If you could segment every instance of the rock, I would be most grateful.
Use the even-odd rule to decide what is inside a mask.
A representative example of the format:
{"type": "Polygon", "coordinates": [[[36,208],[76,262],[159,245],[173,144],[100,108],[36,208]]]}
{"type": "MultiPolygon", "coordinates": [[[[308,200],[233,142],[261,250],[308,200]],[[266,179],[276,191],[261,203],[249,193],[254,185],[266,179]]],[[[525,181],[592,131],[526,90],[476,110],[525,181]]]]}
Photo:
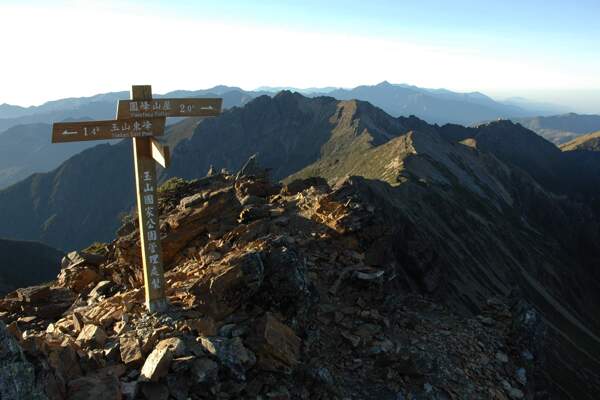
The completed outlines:
{"type": "Polygon", "coordinates": [[[78,336],[76,340],[82,343],[87,345],[91,345],[102,346],[106,342],[107,336],[103,329],[96,325],[90,324],[86,324],[81,331],[78,336]]]}
{"type": "Polygon", "coordinates": [[[141,384],[141,391],[144,396],[146,400],[168,400],[169,396],[169,390],[165,384],[154,382],[145,382],[141,384]]]}
{"type": "Polygon", "coordinates": [[[361,337],[356,335],[354,335],[347,331],[341,331],[340,334],[342,337],[349,341],[351,345],[355,348],[359,346],[361,341],[361,337]]]}
{"type": "Polygon", "coordinates": [[[37,316],[25,316],[23,317],[18,317],[20,318],[16,321],[23,324],[29,324],[39,319],[38,318],[37,316]]]}
{"type": "Polygon", "coordinates": [[[259,207],[267,203],[267,202],[264,198],[256,196],[250,195],[246,195],[240,199],[240,203],[244,208],[248,208],[253,207],[259,211],[254,212],[257,214],[255,217],[249,216],[244,218],[243,211],[238,219],[239,223],[246,223],[250,222],[251,220],[268,217],[270,216],[270,212],[262,212],[259,207]],[[247,222],[243,222],[244,220],[249,221],[247,222]],[[261,212],[262,216],[258,214],[261,212]]]}
{"type": "Polygon", "coordinates": [[[124,400],[134,400],[137,398],[139,390],[139,385],[137,381],[133,381],[131,382],[121,382],[121,392],[124,400]]]}
{"type": "MultiPolygon", "coordinates": [[[[266,209],[261,207],[251,206],[247,206],[250,204],[260,204],[248,198],[251,196],[246,196],[241,202],[245,208],[241,212],[238,221],[243,224],[247,224],[253,221],[261,219],[270,217],[270,212],[266,209]]],[[[264,202],[263,198],[255,198],[260,199],[264,202]]]]}
{"type": "Polygon", "coordinates": [[[142,368],[140,375],[140,381],[157,381],[161,378],[167,375],[173,356],[172,350],[168,346],[164,346],[161,348],[155,348],[146,359],[142,368]]]}
{"type": "Polygon", "coordinates": [[[75,349],[69,345],[65,345],[51,350],[48,356],[48,362],[66,382],[70,381],[82,375],[82,371],[79,362],[77,354],[75,349]]]}
{"type": "Polygon", "coordinates": [[[62,259],[61,264],[61,269],[77,266],[83,264],[87,264],[95,266],[98,266],[103,263],[106,259],[106,257],[102,255],[84,252],[73,251],[69,253],[62,259]]]}
{"type": "Polygon", "coordinates": [[[48,285],[41,285],[39,286],[35,286],[19,289],[17,290],[17,294],[19,301],[37,304],[45,301],[49,298],[51,290],[48,285]]]}
{"type": "Polygon", "coordinates": [[[121,358],[122,362],[127,365],[133,365],[140,364],[143,360],[143,355],[139,344],[139,340],[135,337],[121,337],[119,341],[121,358]]]}
{"type": "Polygon", "coordinates": [[[512,388],[509,390],[509,394],[510,398],[515,399],[523,399],[524,397],[524,395],[522,391],[516,388],[512,388]]]}
{"type": "Polygon", "coordinates": [[[274,390],[267,392],[266,395],[269,400],[290,400],[291,396],[287,388],[280,386],[274,390]]]}
{"type": "Polygon", "coordinates": [[[280,372],[291,373],[294,367],[299,363],[301,340],[296,336],[294,331],[286,325],[277,320],[271,313],[266,313],[264,317],[258,322],[256,329],[256,333],[249,341],[249,345],[255,352],[258,357],[257,366],[263,369],[276,372],[280,372]]]}
{"type": "Polygon", "coordinates": [[[219,264],[210,266],[200,280],[192,287],[191,291],[200,300],[197,307],[198,310],[216,319],[221,319],[230,314],[257,292],[262,284],[264,275],[264,268],[259,252],[249,252],[223,261],[219,264]]]}
{"type": "Polygon", "coordinates": [[[527,384],[527,377],[526,370],[523,368],[518,368],[516,371],[516,376],[517,380],[521,385],[526,386],[527,384]]]}
{"type": "Polygon", "coordinates": [[[218,365],[213,361],[207,358],[201,358],[199,359],[195,359],[191,364],[190,371],[190,375],[194,382],[199,384],[202,383],[210,383],[215,381],[217,377],[218,369],[218,365]]]}
{"type": "Polygon", "coordinates": [[[200,342],[206,351],[211,354],[223,365],[228,368],[235,378],[242,381],[245,381],[245,370],[253,366],[256,362],[256,358],[254,354],[244,346],[240,338],[238,337],[231,339],[216,337],[207,338],[201,337],[200,342]]]}
{"type": "Polygon", "coordinates": [[[0,399],[20,399],[45,400],[46,396],[43,393],[43,389],[36,382],[34,367],[25,357],[21,348],[14,337],[7,331],[4,323],[0,321],[0,399]]]}
{"type": "Polygon", "coordinates": [[[17,322],[18,321],[14,321],[7,326],[6,325],[6,329],[16,340],[20,340],[22,337],[22,332],[19,328],[17,322]]]}
{"type": "Polygon", "coordinates": [[[198,336],[212,336],[216,335],[217,331],[216,325],[214,319],[210,317],[202,318],[187,320],[186,322],[191,329],[197,332],[198,336]]]}
{"type": "Polygon", "coordinates": [[[299,179],[295,180],[290,183],[283,186],[282,193],[287,196],[294,195],[307,189],[311,187],[320,187],[324,189],[324,190],[328,190],[329,186],[324,178],[320,177],[312,177],[305,179],[299,179]]]}
{"type": "Polygon", "coordinates": [[[503,387],[508,394],[511,399],[521,399],[525,396],[524,395],[522,391],[516,388],[513,388],[508,381],[504,380],[501,383],[503,387]]]}
{"type": "Polygon", "coordinates": [[[184,198],[180,200],[179,207],[182,209],[192,208],[204,203],[206,201],[206,197],[204,193],[197,193],[197,194],[190,196],[184,198]]]}
{"type": "Polygon", "coordinates": [[[188,400],[189,390],[190,392],[191,383],[189,377],[180,375],[169,374],[166,379],[167,383],[168,390],[170,397],[176,400],[188,400]]]}
{"type": "Polygon", "coordinates": [[[488,326],[494,326],[495,322],[492,318],[488,317],[480,316],[478,316],[478,319],[483,325],[488,326]]]}
{"type": "Polygon", "coordinates": [[[70,400],[121,400],[122,398],[120,383],[116,376],[110,375],[92,375],[76,379],[69,382],[67,388],[67,398],[70,400]]]}
{"type": "Polygon", "coordinates": [[[235,179],[238,180],[244,177],[252,176],[255,177],[266,177],[266,170],[260,167],[256,159],[257,155],[256,153],[249,158],[236,175],[235,179]]]}
{"type": "Polygon", "coordinates": [[[386,340],[377,341],[373,341],[372,346],[368,349],[369,354],[375,354],[391,352],[394,348],[394,343],[389,340],[390,339],[384,339],[386,340]]]}
{"type": "Polygon", "coordinates": [[[235,184],[236,192],[238,193],[238,197],[251,196],[260,197],[265,198],[272,194],[275,194],[273,189],[269,183],[262,179],[257,180],[249,180],[237,181],[235,184]]]}
{"type": "Polygon", "coordinates": [[[373,281],[380,280],[383,276],[385,271],[381,270],[380,271],[370,272],[365,272],[355,271],[353,275],[353,277],[359,280],[366,281],[373,281]]]}
{"type": "Polygon", "coordinates": [[[61,270],[57,280],[58,286],[69,288],[77,293],[81,293],[92,284],[98,283],[101,279],[101,277],[97,271],[92,267],[83,265],[79,266],[72,266],[61,270]]]}
{"type": "Polygon", "coordinates": [[[112,294],[116,287],[115,283],[111,281],[104,280],[99,282],[90,292],[88,295],[90,299],[97,299],[103,296],[108,296],[112,294]]]}
{"type": "Polygon", "coordinates": [[[508,356],[506,354],[501,352],[497,352],[495,356],[496,360],[502,363],[507,363],[509,360],[508,356]]]}
{"type": "Polygon", "coordinates": [[[74,312],[72,316],[73,327],[76,333],[78,333],[83,329],[84,325],[83,319],[80,313],[74,312]]]}
{"type": "Polygon", "coordinates": [[[308,276],[307,268],[298,255],[297,251],[285,246],[281,246],[271,250],[265,258],[264,266],[265,270],[265,286],[268,288],[263,292],[270,298],[270,302],[280,305],[280,311],[286,316],[291,316],[310,305],[311,300],[313,300],[310,290],[310,280],[308,276]]]}
{"type": "Polygon", "coordinates": [[[186,355],[186,348],[184,343],[181,339],[176,337],[165,339],[161,341],[157,344],[156,349],[161,349],[165,348],[169,349],[172,353],[173,357],[181,357],[186,355]]]}

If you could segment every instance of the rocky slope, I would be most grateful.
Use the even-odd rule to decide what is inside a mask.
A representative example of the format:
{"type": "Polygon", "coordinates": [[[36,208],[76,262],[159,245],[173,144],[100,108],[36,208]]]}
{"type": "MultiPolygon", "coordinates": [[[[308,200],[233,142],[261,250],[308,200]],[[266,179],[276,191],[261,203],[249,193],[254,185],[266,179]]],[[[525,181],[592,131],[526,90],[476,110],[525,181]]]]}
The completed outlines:
{"type": "Polygon", "coordinates": [[[598,320],[598,276],[591,270],[584,270],[571,245],[586,246],[586,256],[598,255],[597,239],[583,244],[580,231],[598,232],[598,226],[583,209],[549,194],[526,175],[512,169],[494,157],[460,144],[451,144],[436,133],[416,130],[376,147],[394,146],[398,149],[383,179],[343,177],[331,188],[325,179],[315,177],[272,185],[252,158],[236,176],[219,174],[194,181],[173,180],[160,192],[161,228],[170,309],[165,315],[149,315],[144,311],[138,233],[134,222],[122,227],[118,238],[93,254],[69,254],[56,281],[51,284],[18,290],[0,302],[1,317],[12,335],[18,340],[35,371],[26,376],[50,399],[222,399],[233,398],[310,399],[560,399],[595,399],[600,394],[598,320]]]}
{"type": "Polygon", "coordinates": [[[600,131],[588,134],[582,135],[560,146],[561,151],[572,151],[576,150],[595,151],[600,151],[600,131]]]}
{"type": "Polygon", "coordinates": [[[596,201],[600,196],[600,154],[592,152],[564,152],[536,134],[520,125],[506,120],[502,120],[469,128],[456,125],[446,125],[439,128],[439,132],[443,137],[452,142],[463,142],[482,151],[492,154],[504,162],[520,169],[530,175],[547,189],[557,194],[567,195],[574,198],[586,197],[588,203],[596,201]]]}

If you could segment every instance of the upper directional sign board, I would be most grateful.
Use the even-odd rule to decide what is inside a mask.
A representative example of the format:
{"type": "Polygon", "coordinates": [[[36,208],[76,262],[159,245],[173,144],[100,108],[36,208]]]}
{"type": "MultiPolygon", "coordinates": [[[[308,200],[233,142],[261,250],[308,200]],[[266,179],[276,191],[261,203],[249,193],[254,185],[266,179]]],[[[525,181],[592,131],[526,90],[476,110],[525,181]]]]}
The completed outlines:
{"type": "Polygon", "coordinates": [[[155,99],[146,101],[124,100],[120,100],[118,106],[117,119],[146,118],[173,117],[189,117],[193,116],[202,117],[208,117],[220,115],[222,104],[222,98],[202,98],[180,99],[155,99]]]}

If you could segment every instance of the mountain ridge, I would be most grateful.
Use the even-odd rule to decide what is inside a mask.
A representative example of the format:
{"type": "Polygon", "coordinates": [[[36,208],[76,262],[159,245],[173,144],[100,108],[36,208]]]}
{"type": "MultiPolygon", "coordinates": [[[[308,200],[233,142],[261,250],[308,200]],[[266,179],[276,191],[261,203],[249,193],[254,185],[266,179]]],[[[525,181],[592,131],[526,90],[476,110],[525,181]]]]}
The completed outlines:
{"type": "MultiPolygon", "coordinates": [[[[368,102],[321,97],[310,98],[286,90],[272,97],[262,95],[243,106],[226,110],[221,116],[199,122],[190,138],[182,140],[173,151],[172,167],[162,173],[163,180],[174,176],[197,181],[172,180],[167,187],[190,187],[187,196],[202,194],[188,211],[179,198],[165,205],[163,245],[167,268],[176,265],[183,249],[212,239],[208,232],[221,223],[233,232],[241,232],[238,223],[253,230],[239,241],[268,240],[287,222],[271,222],[271,213],[298,207],[299,218],[332,228],[368,267],[383,269],[397,292],[432,296],[461,314],[476,315],[484,310],[488,298],[513,296],[529,304],[545,334],[526,343],[551,360],[543,369],[551,383],[578,398],[591,399],[600,392],[599,369],[600,289],[600,210],[594,204],[600,185],[595,185],[582,165],[597,165],[600,154],[593,152],[563,152],[530,130],[509,121],[496,121],[475,127],[431,125],[415,117],[393,117],[368,102]],[[201,179],[209,169],[237,171],[243,166],[253,183],[244,181],[243,174],[216,174],[201,179]],[[250,159],[267,169],[274,180],[283,180],[283,185],[262,183],[264,173],[246,160],[250,159]],[[582,371],[595,379],[582,380],[577,371],[582,371]],[[575,182],[564,187],[569,176],[575,182]]],[[[102,145],[74,157],[50,174],[37,175],[0,192],[0,217],[10,228],[27,227],[22,237],[32,234],[84,248],[92,240],[111,241],[120,213],[130,211],[134,200],[130,145],[126,141],[114,146],[102,145]],[[24,225],[25,212],[33,213],[36,219],[24,225]]],[[[127,224],[114,244],[108,270],[122,286],[139,276],[135,223],[127,224]]],[[[218,238],[237,238],[238,233],[220,233],[218,238]]],[[[326,274],[330,288],[336,278],[326,274]]]]}

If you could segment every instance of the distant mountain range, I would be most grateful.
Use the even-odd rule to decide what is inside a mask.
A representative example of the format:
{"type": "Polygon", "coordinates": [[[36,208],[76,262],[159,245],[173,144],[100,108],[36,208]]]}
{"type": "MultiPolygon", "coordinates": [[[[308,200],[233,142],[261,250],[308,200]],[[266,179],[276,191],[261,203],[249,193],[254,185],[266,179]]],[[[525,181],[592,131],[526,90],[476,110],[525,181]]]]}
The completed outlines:
{"type": "Polygon", "coordinates": [[[382,109],[392,116],[407,116],[414,115],[430,123],[442,124],[447,123],[454,123],[466,125],[474,124],[485,120],[532,115],[531,112],[516,106],[508,105],[497,102],[489,97],[477,92],[469,93],[458,93],[442,89],[425,89],[403,84],[392,84],[387,81],[374,86],[360,86],[353,89],[340,89],[328,92],[327,95],[340,100],[348,100],[355,99],[367,101],[382,109]]]}
{"type": "Polygon", "coordinates": [[[560,145],[570,141],[581,135],[594,132],[600,130],[600,115],[590,115],[571,113],[566,114],[545,116],[540,116],[529,118],[513,118],[512,120],[537,133],[555,144],[560,145]]]}
{"type": "MultiPolygon", "coordinates": [[[[23,107],[7,105],[7,104],[0,105],[0,132],[17,125],[24,125],[34,123],[48,123],[70,120],[103,119],[115,119],[117,100],[129,99],[129,92],[122,91],[96,95],[91,97],[71,98],[47,102],[41,106],[23,107]]],[[[224,101],[224,107],[241,106],[260,93],[246,92],[236,87],[217,86],[212,89],[191,91],[178,90],[163,94],[156,94],[155,97],[222,97],[224,101]]]]}

